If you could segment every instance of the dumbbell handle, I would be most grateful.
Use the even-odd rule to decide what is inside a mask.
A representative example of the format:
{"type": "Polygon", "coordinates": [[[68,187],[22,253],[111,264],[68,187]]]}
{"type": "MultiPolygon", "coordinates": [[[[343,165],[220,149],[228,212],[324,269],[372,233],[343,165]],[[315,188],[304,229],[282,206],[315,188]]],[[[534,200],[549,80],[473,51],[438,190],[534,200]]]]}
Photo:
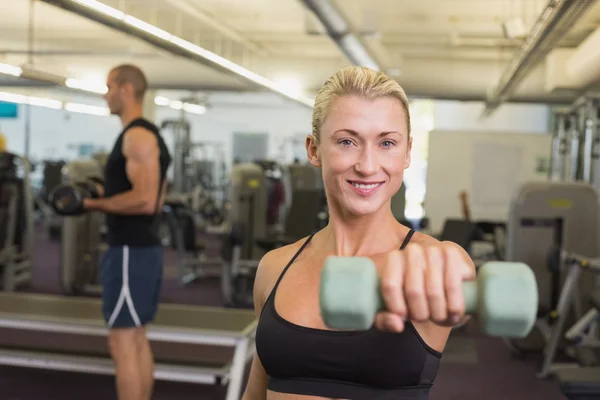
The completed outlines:
{"type": "MultiPolygon", "coordinates": [[[[464,281],[462,284],[462,290],[465,303],[465,314],[473,315],[477,313],[478,307],[478,288],[477,281],[464,281]]],[[[377,305],[377,312],[383,311],[386,309],[384,301],[380,290],[377,305]]]]}

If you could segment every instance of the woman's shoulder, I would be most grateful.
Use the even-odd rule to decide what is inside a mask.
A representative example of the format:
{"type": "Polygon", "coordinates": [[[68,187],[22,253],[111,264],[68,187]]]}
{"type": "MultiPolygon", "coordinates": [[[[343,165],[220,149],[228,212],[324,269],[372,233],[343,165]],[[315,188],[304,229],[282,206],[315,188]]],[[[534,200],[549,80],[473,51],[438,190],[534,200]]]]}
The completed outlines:
{"type": "Polygon", "coordinates": [[[437,243],[437,244],[441,243],[438,239],[432,236],[422,232],[416,231],[413,235],[411,242],[415,242],[416,243],[432,245],[437,243]]]}
{"type": "Polygon", "coordinates": [[[271,289],[284,269],[291,261],[308,239],[308,236],[293,243],[277,248],[266,253],[261,259],[256,272],[255,283],[255,295],[259,295],[266,300],[267,295],[264,293],[270,293],[271,289]]]}
{"type": "Polygon", "coordinates": [[[273,266],[280,265],[283,261],[284,265],[280,268],[282,269],[290,261],[307,241],[310,237],[305,237],[295,242],[272,250],[266,253],[261,259],[259,265],[259,269],[263,266],[267,269],[271,269],[275,267],[273,266]]]}

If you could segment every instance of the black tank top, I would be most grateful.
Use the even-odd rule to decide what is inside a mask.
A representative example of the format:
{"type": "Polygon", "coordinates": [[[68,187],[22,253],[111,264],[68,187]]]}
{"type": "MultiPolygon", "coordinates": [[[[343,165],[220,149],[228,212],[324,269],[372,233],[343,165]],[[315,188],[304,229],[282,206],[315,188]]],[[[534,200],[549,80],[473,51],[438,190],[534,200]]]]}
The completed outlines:
{"type": "MultiPolygon", "coordinates": [[[[126,174],[126,159],[123,155],[122,150],[124,137],[127,131],[134,127],[143,127],[156,135],[160,150],[160,178],[162,183],[165,178],[171,159],[168,149],[159,133],[158,127],[142,117],[134,120],[123,129],[116,142],[106,162],[105,171],[105,196],[111,196],[131,190],[132,186],[126,174]]],[[[136,215],[106,214],[107,232],[107,241],[109,245],[127,245],[136,247],[149,246],[156,246],[161,244],[156,227],[155,221],[156,215],[136,215]]]]}
{"type": "MultiPolygon", "coordinates": [[[[427,345],[410,322],[406,323],[404,331],[400,334],[380,331],[374,328],[366,331],[331,331],[300,326],[283,319],[277,312],[274,305],[275,293],[283,276],[312,238],[311,235],[281,273],[261,312],[256,333],[256,348],[257,354],[268,376],[268,389],[277,392],[331,398],[358,400],[426,400],[436,376],[442,354],[427,345]]],[[[400,249],[405,248],[415,231],[410,230],[400,249]]]]}

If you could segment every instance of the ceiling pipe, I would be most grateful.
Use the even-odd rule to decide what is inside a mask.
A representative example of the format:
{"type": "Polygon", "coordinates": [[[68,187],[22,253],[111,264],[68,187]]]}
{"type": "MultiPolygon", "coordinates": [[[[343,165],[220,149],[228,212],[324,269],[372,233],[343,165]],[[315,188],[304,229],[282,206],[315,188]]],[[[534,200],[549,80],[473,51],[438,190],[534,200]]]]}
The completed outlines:
{"type": "Polygon", "coordinates": [[[499,81],[490,91],[487,97],[485,107],[481,117],[485,118],[489,116],[504,102],[511,96],[536,63],[543,59],[597,0],[550,0],[534,25],[529,35],[509,63],[499,81]]]}
{"type": "Polygon", "coordinates": [[[232,76],[241,78],[255,86],[265,88],[307,107],[314,108],[314,100],[295,91],[280,87],[274,82],[199,46],[187,41],[161,29],[122,12],[96,0],[41,0],[111,28],[142,40],[175,55],[191,60],[232,76]]]}
{"type": "Polygon", "coordinates": [[[379,71],[382,69],[382,65],[360,40],[360,36],[353,30],[348,20],[331,0],[300,0],[317,18],[321,22],[330,38],[333,40],[343,53],[353,64],[370,68],[379,71]]]}

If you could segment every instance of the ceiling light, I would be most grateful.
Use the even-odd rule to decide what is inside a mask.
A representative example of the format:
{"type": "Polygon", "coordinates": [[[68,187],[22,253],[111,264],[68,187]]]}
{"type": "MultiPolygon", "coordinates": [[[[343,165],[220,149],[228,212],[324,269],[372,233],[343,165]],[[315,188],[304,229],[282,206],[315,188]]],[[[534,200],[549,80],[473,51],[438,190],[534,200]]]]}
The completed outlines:
{"type": "Polygon", "coordinates": [[[45,98],[41,98],[28,96],[27,99],[27,103],[31,105],[37,106],[54,109],[61,109],[63,105],[61,101],[52,99],[45,98]]]}
{"type": "Polygon", "coordinates": [[[276,85],[283,91],[287,93],[293,97],[298,97],[302,95],[302,89],[300,84],[297,79],[289,78],[283,78],[275,80],[276,85]]]}
{"type": "Polygon", "coordinates": [[[169,106],[171,100],[165,97],[160,96],[156,96],[154,99],[154,103],[157,105],[162,106],[169,106]]]}
{"type": "Polygon", "coordinates": [[[180,101],[170,101],[169,107],[170,107],[177,110],[181,110],[183,107],[183,103],[180,101]]]}
{"type": "Polygon", "coordinates": [[[107,85],[91,81],[86,81],[69,78],[65,80],[65,84],[67,87],[86,91],[101,94],[106,94],[108,90],[107,85]]]}
{"type": "Polygon", "coordinates": [[[26,104],[58,110],[63,109],[67,111],[102,116],[106,116],[110,115],[110,111],[108,108],[84,104],[67,102],[63,104],[63,102],[59,100],[47,98],[43,98],[13,93],[4,92],[0,92],[0,101],[19,104],[26,104]]]}
{"type": "Polygon", "coordinates": [[[206,107],[201,105],[194,104],[188,103],[184,103],[183,105],[183,109],[188,112],[198,114],[204,114],[206,111],[206,107]]]}
{"type": "Polygon", "coordinates": [[[21,104],[27,104],[26,100],[27,96],[22,95],[18,94],[8,93],[4,92],[0,92],[0,101],[16,103],[21,104]]]}
{"type": "Polygon", "coordinates": [[[22,73],[23,72],[22,68],[15,66],[7,64],[4,64],[0,63],[0,73],[5,74],[11,75],[19,77],[22,73]]]}
{"type": "Polygon", "coordinates": [[[26,104],[48,108],[55,109],[62,109],[62,102],[56,100],[29,96],[18,94],[4,92],[0,92],[0,101],[10,102],[20,104],[26,104]]]}
{"type": "Polygon", "coordinates": [[[139,29],[143,30],[148,33],[152,34],[165,40],[170,40],[171,34],[163,30],[145,22],[129,15],[124,17],[124,22],[125,22],[139,29]]]}
{"type": "Polygon", "coordinates": [[[116,9],[106,5],[98,1],[94,0],[71,0],[74,2],[86,6],[104,14],[112,17],[118,19],[123,19],[126,14],[116,9]]]}
{"type": "Polygon", "coordinates": [[[77,103],[65,103],[64,108],[65,110],[73,112],[82,113],[101,116],[110,116],[110,110],[105,107],[95,106],[77,103]]]}

